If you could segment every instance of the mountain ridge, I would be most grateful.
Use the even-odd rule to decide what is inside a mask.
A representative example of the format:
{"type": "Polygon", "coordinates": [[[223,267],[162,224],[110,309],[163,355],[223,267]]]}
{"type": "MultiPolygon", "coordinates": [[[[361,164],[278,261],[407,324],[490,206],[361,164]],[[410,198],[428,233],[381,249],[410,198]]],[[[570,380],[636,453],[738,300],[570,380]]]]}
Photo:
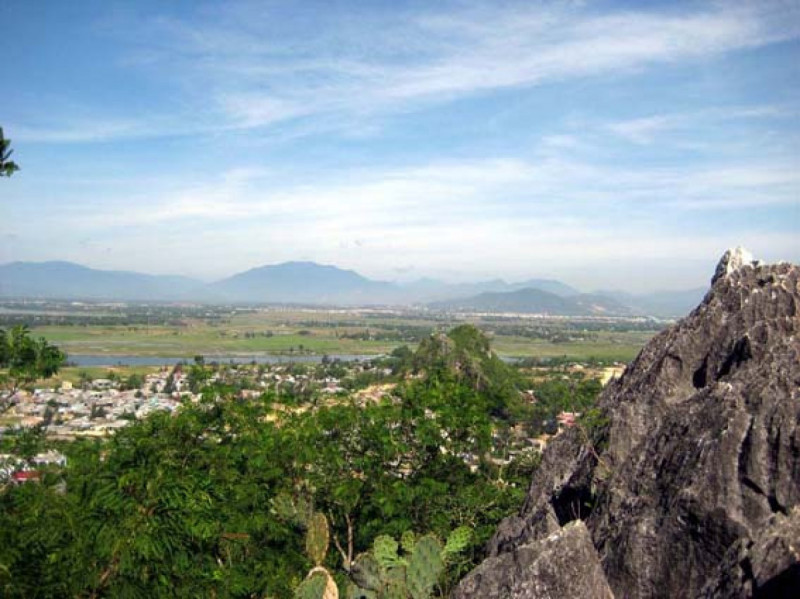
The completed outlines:
{"type": "Polygon", "coordinates": [[[433,278],[402,283],[372,280],[355,271],[309,261],[294,261],[258,266],[209,283],[178,275],[155,275],[123,270],[101,270],[66,261],[25,262],[18,261],[0,265],[0,297],[10,298],[21,297],[56,299],[138,301],[195,301],[211,303],[261,303],[319,305],[422,305],[467,298],[485,293],[516,293],[526,289],[536,289],[567,301],[553,300],[553,306],[562,306],[551,313],[562,315],[611,313],[625,315],[648,312],[636,305],[630,310],[625,302],[613,297],[603,298],[600,306],[618,304],[613,311],[577,309],[575,303],[586,302],[591,296],[555,279],[537,278],[511,283],[499,279],[462,283],[447,283],[433,278]]]}
{"type": "Polygon", "coordinates": [[[257,267],[231,276],[211,284],[211,288],[217,290],[225,296],[234,298],[238,301],[273,302],[290,301],[300,303],[351,303],[356,299],[362,299],[366,303],[389,299],[393,286],[389,283],[370,280],[354,271],[307,261],[296,261],[257,267]]]}

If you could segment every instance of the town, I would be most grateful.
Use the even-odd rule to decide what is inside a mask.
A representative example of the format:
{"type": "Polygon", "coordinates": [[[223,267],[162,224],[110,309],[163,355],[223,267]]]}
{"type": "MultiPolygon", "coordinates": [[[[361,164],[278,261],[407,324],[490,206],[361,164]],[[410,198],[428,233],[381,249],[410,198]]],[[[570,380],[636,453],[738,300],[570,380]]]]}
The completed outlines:
{"type": "MultiPolygon", "coordinates": [[[[132,374],[128,377],[119,376],[116,370],[110,369],[107,377],[93,379],[83,376],[79,385],[67,380],[59,381],[57,386],[18,390],[11,398],[12,407],[5,416],[5,426],[0,426],[0,435],[13,428],[39,426],[45,427],[49,437],[67,440],[79,437],[101,437],[157,410],[174,411],[187,402],[196,403],[202,399],[201,384],[218,383],[236,387],[238,398],[253,399],[271,391],[281,401],[293,404],[316,397],[343,396],[356,387],[366,385],[365,381],[379,382],[393,374],[389,368],[380,368],[371,361],[348,364],[337,362],[309,366],[304,364],[210,364],[206,370],[197,363],[190,366],[180,363],[172,367],[165,366],[145,375],[132,374]]],[[[358,398],[379,398],[386,386],[374,385],[359,391],[358,398]]]]}
{"type": "MultiPolygon", "coordinates": [[[[83,370],[75,384],[67,378],[56,379],[54,385],[18,390],[11,399],[12,407],[4,415],[0,435],[13,434],[30,427],[40,428],[50,441],[70,441],[81,438],[105,439],[120,429],[157,411],[174,412],[187,404],[197,404],[217,386],[226,387],[240,401],[269,400],[273,421],[288,412],[297,413],[313,408],[351,403],[361,406],[386,399],[392,402],[392,394],[401,377],[403,350],[386,357],[347,361],[325,358],[319,363],[246,364],[206,362],[200,355],[192,362],[154,368],[148,374],[126,373],[126,368],[110,368],[104,377],[92,378],[83,370]]],[[[514,426],[505,434],[495,431],[492,461],[501,467],[522,453],[542,453],[550,439],[576,423],[581,414],[555,405],[540,405],[540,420],[514,426]]],[[[570,383],[570,392],[574,392],[575,381],[591,381],[604,385],[622,373],[622,364],[593,369],[584,364],[574,363],[556,368],[540,368],[526,373],[540,385],[555,382],[570,383]]],[[[36,468],[46,464],[64,465],[65,455],[51,449],[35,456],[26,464],[8,455],[0,454],[0,481],[25,482],[36,479],[36,468]]],[[[520,392],[521,400],[530,408],[541,403],[535,382],[532,387],[520,392]]],[[[479,457],[465,454],[464,460],[475,469],[479,457]]]]}

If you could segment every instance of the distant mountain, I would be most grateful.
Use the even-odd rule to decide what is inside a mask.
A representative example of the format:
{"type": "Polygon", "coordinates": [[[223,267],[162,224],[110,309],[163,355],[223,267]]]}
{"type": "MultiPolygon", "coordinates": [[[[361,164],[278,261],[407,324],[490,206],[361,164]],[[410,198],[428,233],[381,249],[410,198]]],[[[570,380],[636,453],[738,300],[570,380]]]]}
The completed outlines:
{"type": "Polygon", "coordinates": [[[455,298],[463,298],[485,293],[497,293],[513,291],[524,289],[540,289],[564,297],[579,295],[579,291],[559,281],[550,279],[532,279],[522,282],[510,284],[500,279],[477,282],[450,284],[433,279],[421,279],[421,280],[401,285],[405,298],[414,302],[429,302],[440,301],[455,298]]]}
{"type": "Polygon", "coordinates": [[[532,279],[509,285],[512,290],[531,289],[539,289],[545,291],[564,297],[578,296],[582,293],[574,288],[560,281],[551,279],[532,279]]]}
{"type": "Polygon", "coordinates": [[[545,290],[528,288],[509,292],[486,292],[472,297],[431,303],[430,308],[455,311],[544,314],[564,316],[610,316],[633,315],[634,311],[613,299],[598,295],[580,294],[569,297],[563,297],[545,290]]]}
{"type": "Polygon", "coordinates": [[[125,271],[110,271],[94,269],[68,262],[53,261],[49,262],[14,262],[0,266],[0,297],[22,297],[52,299],[175,301],[203,296],[204,287],[203,283],[186,277],[151,275],[125,271]]]}
{"type": "Polygon", "coordinates": [[[617,290],[599,290],[597,294],[612,298],[647,315],[661,317],[679,317],[691,311],[704,297],[706,290],[702,288],[672,291],[657,291],[645,294],[634,294],[617,290]]]}
{"type": "Polygon", "coordinates": [[[211,285],[211,289],[231,301],[274,303],[345,304],[376,304],[391,303],[399,294],[398,288],[394,284],[370,280],[353,271],[311,262],[288,262],[282,264],[263,266],[240,273],[211,285]]]}

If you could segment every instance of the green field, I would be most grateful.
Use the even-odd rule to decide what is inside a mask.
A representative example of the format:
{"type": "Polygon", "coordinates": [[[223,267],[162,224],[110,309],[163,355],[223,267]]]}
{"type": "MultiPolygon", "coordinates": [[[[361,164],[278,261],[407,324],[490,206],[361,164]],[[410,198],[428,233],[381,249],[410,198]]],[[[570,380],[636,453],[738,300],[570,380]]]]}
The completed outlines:
{"type": "Polygon", "coordinates": [[[603,332],[598,339],[558,343],[551,342],[544,340],[534,340],[522,337],[498,335],[493,338],[493,347],[500,355],[520,357],[553,358],[566,358],[579,361],[591,359],[609,361],[630,362],[655,333],[654,331],[644,332],[635,332],[603,332]]]}
{"type": "MultiPolygon", "coordinates": [[[[402,345],[415,346],[420,338],[439,328],[448,328],[465,320],[446,320],[420,315],[367,314],[327,310],[265,310],[230,314],[223,319],[212,322],[199,318],[184,318],[172,324],[145,325],[79,324],[38,326],[33,329],[35,335],[42,336],[72,355],[112,355],[192,357],[198,354],[240,356],[259,354],[291,355],[356,354],[376,355],[387,353],[402,345]]],[[[582,335],[563,321],[534,325],[551,332],[568,331],[569,335],[557,335],[550,340],[525,332],[535,326],[528,321],[485,321],[468,319],[491,334],[494,351],[507,356],[584,360],[592,358],[625,362],[631,360],[656,331],[652,330],[616,330],[610,324],[606,330],[600,325],[582,335]]]]}
{"type": "Polygon", "coordinates": [[[34,334],[43,336],[69,353],[75,355],[100,354],[123,354],[130,355],[191,357],[198,354],[248,354],[261,353],[284,354],[300,353],[323,354],[327,353],[368,354],[378,354],[390,351],[396,344],[386,342],[340,339],[329,333],[300,335],[292,331],[282,332],[269,337],[246,338],[234,330],[222,331],[215,328],[198,327],[187,330],[173,327],[152,327],[147,330],[129,331],[125,326],[49,327],[34,328],[34,334]]]}

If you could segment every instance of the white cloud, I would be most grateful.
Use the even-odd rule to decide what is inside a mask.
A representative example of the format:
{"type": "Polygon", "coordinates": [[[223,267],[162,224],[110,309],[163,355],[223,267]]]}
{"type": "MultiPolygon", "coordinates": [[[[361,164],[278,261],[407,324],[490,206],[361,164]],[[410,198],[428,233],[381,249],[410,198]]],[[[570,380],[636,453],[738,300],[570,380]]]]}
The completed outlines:
{"type": "MultiPolygon", "coordinates": [[[[503,158],[468,161],[444,161],[398,169],[368,170],[327,177],[301,185],[276,184],[268,171],[238,169],[176,191],[142,190],[137,197],[122,197],[104,208],[96,204],[72,208],[70,217],[54,213],[61,227],[79,236],[112,236],[117,244],[142,235],[162,246],[162,236],[183,247],[173,254],[193,263],[197,252],[214,249],[220,270],[306,256],[346,266],[354,260],[371,272],[388,272],[396,263],[425,265],[429,269],[459,268],[473,274],[470,263],[508,270],[516,263],[520,270],[533,254],[558,252],[561,265],[583,260],[580,253],[590,253],[591,260],[647,257],[650,238],[661,249],[684,243],[685,231],[673,228],[683,220],[705,222],[713,230],[713,218],[740,214],[746,223],[746,212],[773,205],[797,206],[800,172],[794,165],[735,164],[692,169],[632,169],[552,158],[538,162],[503,158]]],[[[715,246],[720,236],[706,232],[691,245],[715,246]]],[[[747,231],[740,225],[725,234],[732,241],[747,231]]],[[[47,216],[42,217],[41,226],[47,227],[47,216]]]]}
{"type": "MultiPolygon", "coordinates": [[[[587,220],[549,218],[541,219],[494,218],[483,221],[443,221],[412,224],[349,222],[345,219],[314,219],[299,226],[255,218],[243,220],[235,227],[218,227],[204,231],[201,237],[177,223],[167,233],[165,229],[135,231],[115,239],[112,252],[104,256],[82,254],[74,250],[61,253],[60,257],[109,268],[131,268],[130,255],[136,255],[135,269],[148,272],[181,273],[212,279],[257,266],[302,258],[354,269],[373,278],[392,279],[396,265],[415,265],[418,276],[443,276],[454,281],[501,277],[511,281],[537,276],[554,276],[585,289],[614,287],[641,290],[656,288],[683,288],[706,284],[717,259],[727,247],[743,244],[765,259],[799,259],[796,236],[787,233],[720,231],[715,234],[677,236],[652,224],[632,219],[626,227],[610,232],[587,220]]],[[[49,258],[40,246],[38,258],[49,258]]]]}
{"type": "Polygon", "coordinates": [[[212,278],[267,263],[305,258],[359,270],[372,277],[393,278],[396,265],[414,265],[417,274],[466,279],[501,276],[514,281],[533,276],[557,276],[584,287],[683,287],[705,283],[715,260],[726,247],[743,243],[764,257],[799,259],[795,234],[750,226],[746,215],[771,203],[796,208],[800,171],[792,165],[736,164],[690,169],[635,169],[550,157],[539,162],[505,158],[424,163],[411,167],[356,171],[292,186],[274,179],[272,172],[247,168],[230,170],[178,190],[160,189],[152,182],[99,204],[71,205],[69,212],[41,213],[30,231],[27,219],[11,216],[22,239],[13,241],[15,259],[71,259],[97,266],[180,273],[212,278]],[[26,241],[37,239],[36,230],[59,230],[46,245],[26,241]],[[109,246],[114,250],[101,255],[79,244],[88,237],[96,248],[109,246]],[[716,227],[738,214],[742,226],[716,227]],[[686,223],[700,223],[695,233],[686,223]],[[629,280],[635,270],[638,281],[629,280]]]}

